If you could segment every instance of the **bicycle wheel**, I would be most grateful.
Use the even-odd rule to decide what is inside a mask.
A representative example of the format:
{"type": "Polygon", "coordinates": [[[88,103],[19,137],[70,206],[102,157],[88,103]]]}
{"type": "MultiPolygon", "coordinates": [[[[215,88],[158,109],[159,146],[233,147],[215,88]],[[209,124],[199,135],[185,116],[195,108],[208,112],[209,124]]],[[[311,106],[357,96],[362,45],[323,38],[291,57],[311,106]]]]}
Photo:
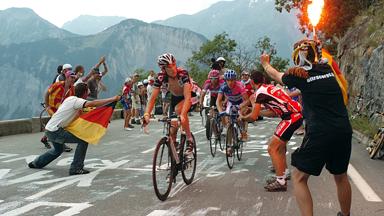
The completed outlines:
{"type": "Polygon", "coordinates": [[[243,141],[241,141],[238,137],[238,132],[236,129],[236,137],[235,135],[236,141],[236,153],[238,161],[240,161],[242,157],[243,149],[243,143],[244,145],[243,141]]]}
{"type": "Polygon", "coordinates": [[[186,157],[185,156],[184,148],[185,149],[186,138],[184,134],[183,136],[182,134],[181,145],[181,151],[183,152],[183,156],[181,159],[182,167],[181,171],[183,180],[187,185],[191,184],[194,178],[196,170],[197,156],[196,142],[194,137],[192,133],[192,135],[194,144],[192,156],[188,158],[186,157]]]}
{"type": "Polygon", "coordinates": [[[219,144],[220,150],[222,150],[223,151],[225,147],[225,139],[223,138],[222,131],[223,130],[222,127],[220,120],[218,121],[216,120],[217,136],[217,137],[219,144]]]}
{"type": "Polygon", "coordinates": [[[43,109],[40,113],[39,117],[40,123],[40,132],[43,132],[45,130],[46,122],[44,119],[44,116],[48,116],[46,109],[43,109]]]}
{"type": "Polygon", "coordinates": [[[205,129],[206,127],[206,136],[207,140],[210,140],[211,136],[211,129],[210,118],[206,118],[205,129]]]}
{"type": "Polygon", "coordinates": [[[232,141],[234,141],[233,136],[234,138],[234,129],[232,125],[230,125],[227,130],[226,141],[226,158],[227,164],[230,169],[232,169],[234,164],[234,144],[236,144],[232,141]]]}
{"type": "Polygon", "coordinates": [[[370,157],[372,159],[374,159],[378,153],[382,148],[384,144],[384,134],[383,132],[379,132],[379,134],[375,135],[375,139],[374,137],[372,148],[371,146],[370,157]]]}
{"type": "Polygon", "coordinates": [[[217,140],[218,142],[217,133],[216,123],[214,118],[211,118],[210,123],[210,140],[209,138],[210,146],[210,150],[212,157],[215,157],[215,155],[217,147],[217,140]]]}
{"type": "Polygon", "coordinates": [[[166,200],[170,192],[173,181],[174,175],[173,177],[174,164],[171,158],[171,153],[169,148],[169,144],[166,137],[163,137],[158,143],[155,150],[153,158],[152,175],[153,184],[156,195],[160,201],[164,201],[166,200]]]}

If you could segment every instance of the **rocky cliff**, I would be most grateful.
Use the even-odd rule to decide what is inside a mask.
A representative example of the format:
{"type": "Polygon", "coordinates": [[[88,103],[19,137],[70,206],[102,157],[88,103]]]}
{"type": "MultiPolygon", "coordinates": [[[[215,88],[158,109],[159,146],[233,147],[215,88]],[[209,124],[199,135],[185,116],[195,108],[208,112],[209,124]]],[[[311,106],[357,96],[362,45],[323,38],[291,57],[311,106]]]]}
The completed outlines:
{"type": "Polygon", "coordinates": [[[343,72],[344,72],[349,83],[350,107],[353,111],[354,106],[356,106],[357,96],[361,96],[363,99],[363,112],[368,116],[376,111],[383,112],[384,110],[384,23],[384,1],[381,1],[362,13],[355,21],[354,25],[350,28],[344,37],[340,41],[338,49],[338,55],[339,63],[343,72]]]}

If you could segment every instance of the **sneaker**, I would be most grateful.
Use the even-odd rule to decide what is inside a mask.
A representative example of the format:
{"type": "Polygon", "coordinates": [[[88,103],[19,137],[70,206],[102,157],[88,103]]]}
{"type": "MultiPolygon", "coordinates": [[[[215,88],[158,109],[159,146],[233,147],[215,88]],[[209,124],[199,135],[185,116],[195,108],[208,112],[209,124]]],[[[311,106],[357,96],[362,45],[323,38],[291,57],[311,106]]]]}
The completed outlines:
{"type": "Polygon", "coordinates": [[[132,131],[133,130],[129,127],[125,127],[124,130],[128,131],[132,131]]]}
{"type": "Polygon", "coordinates": [[[138,118],[135,122],[135,124],[140,125],[141,125],[141,122],[138,118]]]}
{"type": "Polygon", "coordinates": [[[79,169],[74,171],[69,171],[69,175],[79,175],[86,174],[90,173],[90,171],[83,169],[79,169]]]}
{"type": "Polygon", "coordinates": [[[131,124],[135,124],[135,119],[131,119],[131,124]]]}
{"type": "Polygon", "coordinates": [[[30,168],[37,169],[37,167],[32,163],[34,162],[30,162],[29,164],[28,162],[28,167],[30,168]]]}
{"type": "Polygon", "coordinates": [[[133,125],[129,124],[128,127],[129,128],[133,129],[135,127],[133,125]]]}
{"type": "Polygon", "coordinates": [[[51,145],[49,144],[48,140],[49,139],[45,136],[41,138],[41,141],[47,149],[51,149],[51,145]]]}
{"type": "Polygon", "coordinates": [[[286,181],[284,185],[282,185],[277,181],[277,179],[271,183],[266,185],[264,188],[269,192],[274,192],[287,191],[287,183],[286,181]]]}
{"type": "Polygon", "coordinates": [[[64,151],[67,152],[71,152],[72,150],[72,148],[64,144],[64,151]]]}
{"type": "MultiPolygon", "coordinates": [[[[269,184],[270,184],[274,182],[274,180],[275,182],[277,178],[275,177],[277,176],[269,176],[268,178],[267,176],[266,183],[269,184]]],[[[287,175],[285,179],[286,181],[291,179],[290,178],[290,176],[288,179],[287,175]]]]}

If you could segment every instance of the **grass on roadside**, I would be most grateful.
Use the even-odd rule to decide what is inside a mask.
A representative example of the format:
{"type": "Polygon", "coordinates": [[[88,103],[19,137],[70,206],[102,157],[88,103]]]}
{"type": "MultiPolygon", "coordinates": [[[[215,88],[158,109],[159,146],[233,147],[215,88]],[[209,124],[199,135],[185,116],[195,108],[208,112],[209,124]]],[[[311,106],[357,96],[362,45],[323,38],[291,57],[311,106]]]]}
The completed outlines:
{"type": "Polygon", "coordinates": [[[370,122],[368,117],[364,116],[358,116],[354,119],[350,119],[353,129],[357,130],[358,131],[371,138],[375,135],[378,129],[378,126],[375,125],[370,122]]]}

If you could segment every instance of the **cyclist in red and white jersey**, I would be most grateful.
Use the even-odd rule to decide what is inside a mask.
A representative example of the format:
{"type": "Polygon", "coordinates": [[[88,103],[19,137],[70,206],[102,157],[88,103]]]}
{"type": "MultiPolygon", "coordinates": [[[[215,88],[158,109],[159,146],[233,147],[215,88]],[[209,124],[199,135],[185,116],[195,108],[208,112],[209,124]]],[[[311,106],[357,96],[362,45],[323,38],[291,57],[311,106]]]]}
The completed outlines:
{"type": "Polygon", "coordinates": [[[254,86],[257,91],[251,96],[250,100],[252,104],[252,112],[248,115],[239,117],[244,120],[256,120],[259,114],[265,115],[269,115],[273,114],[279,116],[282,120],[278,125],[273,136],[269,143],[268,150],[272,160],[272,163],[276,171],[276,178],[270,181],[267,181],[266,190],[271,192],[278,191],[286,191],[287,187],[286,176],[287,172],[286,153],[286,143],[289,141],[295,130],[299,128],[303,121],[301,111],[301,107],[299,103],[293,100],[280,88],[270,85],[263,84],[265,79],[263,74],[255,71],[250,75],[254,86]],[[261,105],[264,105],[267,109],[267,111],[261,109],[261,105]]]}
{"type": "Polygon", "coordinates": [[[216,101],[221,84],[225,83],[224,82],[224,81],[220,76],[220,72],[217,70],[214,69],[209,72],[208,77],[203,86],[202,93],[200,99],[200,106],[202,107],[205,95],[209,90],[210,96],[210,102],[209,106],[212,107],[212,106],[216,106],[216,101]]]}
{"type": "Polygon", "coordinates": [[[170,106],[169,115],[171,115],[175,112],[180,118],[181,124],[186,133],[188,146],[187,144],[186,152],[187,156],[192,152],[194,143],[190,128],[188,116],[188,111],[190,110],[191,104],[192,88],[190,78],[188,72],[185,70],[176,66],[176,60],[174,56],[170,53],[166,53],[159,56],[157,62],[161,70],[155,80],[153,87],[154,88],[151,97],[148,102],[144,116],[144,120],[143,124],[146,125],[150,122],[150,114],[154,106],[157,97],[160,91],[160,87],[163,85],[167,85],[168,89],[171,94],[171,102],[170,106]]]}

